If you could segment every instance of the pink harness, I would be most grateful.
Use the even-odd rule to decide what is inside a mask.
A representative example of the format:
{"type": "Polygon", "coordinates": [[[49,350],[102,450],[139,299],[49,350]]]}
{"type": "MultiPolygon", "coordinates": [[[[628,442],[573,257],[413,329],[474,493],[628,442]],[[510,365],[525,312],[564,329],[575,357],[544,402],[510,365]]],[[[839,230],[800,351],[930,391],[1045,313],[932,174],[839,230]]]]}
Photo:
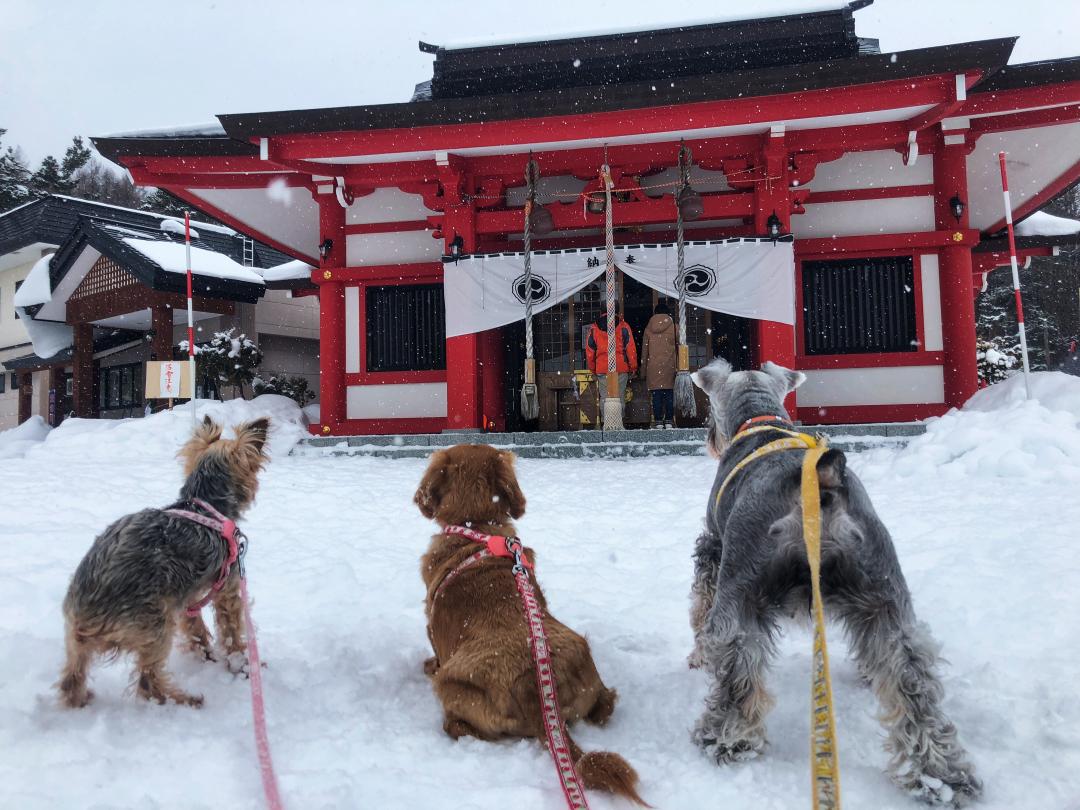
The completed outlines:
{"type": "Polygon", "coordinates": [[[201,611],[223,587],[231,572],[234,563],[239,563],[240,577],[244,577],[243,560],[247,545],[245,536],[239,530],[234,520],[228,518],[207,502],[201,499],[191,499],[189,503],[208,513],[209,517],[193,511],[171,508],[163,511],[167,514],[182,518],[200,524],[217,532],[227,541],[228,553],[223,563],[217,579],[212,585],[206,596],[197,602],[186,607],[185,612],[188,617],[198,616],[201,611]]]}
{"type": "Polygon", "coordinates": [[[555,764],[567,805],[570,810],[589,810],[583,787],[568,745],[568,738],[558,699],[554,668],[544,625],[542,611],[527,571],[533,567],[524,554],[520,538],[485,534],[467,527],[452,525],[443,527],[444,534],[460,535],[486,546],[455,567],[437,588],[432,600],[432,604],[450,581],[466,568],[489,556],[512,557],[515,563],[512,570],[528,628],[544,727],[550,751],[555,764]]]}

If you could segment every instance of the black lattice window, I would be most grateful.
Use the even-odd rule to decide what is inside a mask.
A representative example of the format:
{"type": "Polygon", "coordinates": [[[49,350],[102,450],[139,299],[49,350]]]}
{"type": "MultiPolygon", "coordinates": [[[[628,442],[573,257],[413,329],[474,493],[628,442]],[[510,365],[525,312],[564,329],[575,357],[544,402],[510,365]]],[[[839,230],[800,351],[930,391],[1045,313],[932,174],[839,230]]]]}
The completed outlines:
{"type": "Polygon", "coordinates": [[[446,368],[445,349],[445,314],[442,284],[375,286],[366,289],[366,367],[368,372],[441,370],[446,368]]]}
{"type": "Polygon", "coordinates": [[[909,256],[803,262],[802,281],[804,316],[804,346],[807,355],[917,351],[916,311],[913,258],[909,256]]]}

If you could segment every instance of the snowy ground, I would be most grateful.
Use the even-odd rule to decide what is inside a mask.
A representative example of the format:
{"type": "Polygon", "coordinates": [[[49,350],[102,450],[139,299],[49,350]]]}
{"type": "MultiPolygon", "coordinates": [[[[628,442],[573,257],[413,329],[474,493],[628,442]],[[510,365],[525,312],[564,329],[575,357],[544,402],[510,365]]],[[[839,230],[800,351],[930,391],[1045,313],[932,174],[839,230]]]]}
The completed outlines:
{"type": "MultiPolygon", "coordinates": [[[[422,460],[283,456],[296,431],[292,427],[274,441],[277,451],[245,528],[252,540],[248,571],[264,660],[270,734],[288,808],[560,808],[561,798],[547,753],[538,743],[453,742],[442,734],[440,709],[420,668],[427,654],[418,560],[432,529],[409,502],[424,465],[422,460]]],[[[986,783],[985,808],[1080,808],[1079,591],[1080,380],[1066,384],[1053,376],[1059,410],[1012,402],[1003,390],[987,408],[943,418],[906,450],[881,449],[851,457],[894,536],[918,610],[945,646],[947,706],[986,783]]],[[[139,703],[126,691],[129,668],[125,660],[95,670],[96,701],[81,712],[59,709],[52,688],[62,660],[61,602],[69,577],[97,531],[122,514],[172,500],[181,481],[171,454],[188,423],[179,413],[115,427],[73,422],[0,468],[4,518],[0,536],[0,808],[262,808],[246,682],[176,651],[170,666],[183,687],[206,694],[203,710],[139,703]]],[[[521,460],[517,469],[530,505],[520,532],[539,552],[539,576],[555,614],[589,636],[602,675],[622,696],[612,722],[604,730],[582,725],[573,732],[584,748],[618,751],[640,771],[644,796],[658,808],[808,808],[809,634],[789,629],[769,680],[779,701],[769,720],[771,745],[763,759],[720,769],[692,747],[688,731],[700,711],[707,678],[684,664],[692,642],[686,621],[691,553],[716,465],[704,457],[637,460],[521,460]]],[[[845,807],[884,810],[917,806],[887,782],[873,696],[861,686],[836,629],[831,636],[845,807]]],[[[597,810],[627,805],[593,793],[589,800],[597,810]]]]}

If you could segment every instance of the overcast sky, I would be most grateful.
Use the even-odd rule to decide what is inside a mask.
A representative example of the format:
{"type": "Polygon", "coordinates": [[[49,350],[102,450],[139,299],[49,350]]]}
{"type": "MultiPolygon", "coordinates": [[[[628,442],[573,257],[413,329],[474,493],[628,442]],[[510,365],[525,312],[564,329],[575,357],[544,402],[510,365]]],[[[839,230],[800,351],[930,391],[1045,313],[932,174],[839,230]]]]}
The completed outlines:
{"type": "MultiPolygon", "coordinates": [[[[93,135],[212,121],[215,114],[402,101],[408,100],[415,83],[429,78],[432,57],[418,52],[417,40],[440,44],[565,34],[609,28],[649,28],[735,16],[756,16],[832,6],[815,0],[728,0],[520,0],[378,0],[171,0],[3,0],[0,16],[0,128],[8,128],[4,144],[20,144],[33,162],[50,152],[60,155],[74,134],[93,135]]],[[[899,50],[1019,34],[1013,63],[1080,55],[1080,1],[1060,0],[879,0],[855,15],[859,36],[880,38],[882,50],[899,50]]]]}

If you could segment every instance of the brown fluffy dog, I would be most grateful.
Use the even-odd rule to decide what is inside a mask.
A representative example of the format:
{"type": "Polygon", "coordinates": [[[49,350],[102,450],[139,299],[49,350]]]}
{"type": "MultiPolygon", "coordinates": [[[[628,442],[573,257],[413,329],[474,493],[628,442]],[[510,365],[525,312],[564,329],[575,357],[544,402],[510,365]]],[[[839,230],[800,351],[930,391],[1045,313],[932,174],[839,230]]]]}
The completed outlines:
{"type": "MultiPolygon", "coordinates": [[[[546,739],[525,618],[508,557],[487,558],[462,570],[435,600],[437,589],[452,570],[481,547],[458,535],[436,534],[422,559],[421,572],[427,589],[426,608],[429,635],[435,655],[424,664],[444,709],[444,729],[450,737],[472,736],[486,740],[514,737],[546,739]]],[[[443,525],[467,525],[481,533],[514,536],[513,520],[523,515],[526,502],[514,474],[512,454],[484,445],[459,445],[435,453],[413,499],[424,516],[443,525]]],[[[534,585],[549,640],[563,717],[568,724],[580,719],[603,725],[614,710],[616,692],[603,684],[593,661],[586,639],[554,618],[547,609],[546,601],[534,578],[534,585]]],[[[585,787],[618,794],[644,805],[636,791],[637,773],[620,755],[606,752],[584,753],[567,734],[567,740],[585,787]]],[[[529,561],[536,561],[532,548],[524,549],[529,561]]]]}
{"type": "MultiPolygon", "coordinates": [[[[136,659],[135,688],[141,698],[199,706],[203,697],[185,693],[173,685],[163,668],[178,628],[192,649],[213,661],[209,631],[200,616],[187,617],[183,609],[206,594],[219,575],[228,552],[225,540],[215,530],[155,508],[123,517],[107,528],[97,539],[76,570],[64,602],[67,659],[58,687],[67,706],[82,707],[93,697],[86,685],[89,665],[96,655],[132,652],[136,659]]],[[[187,477],[180,493],[180,508],[199,511],[185,502],[200,498],[234,521],[240,518],[255,498],[258,474],[266,460],[264,450],[269,424],[265,418],[237,427],[235,440],[221,440],[221,428],[207,417],[179,453],[187,477]]],[[[213,598],[218,633],[231,671],[238,672],[247,667],[238,571],[235,565],[224,586],[213,598]]]]}

